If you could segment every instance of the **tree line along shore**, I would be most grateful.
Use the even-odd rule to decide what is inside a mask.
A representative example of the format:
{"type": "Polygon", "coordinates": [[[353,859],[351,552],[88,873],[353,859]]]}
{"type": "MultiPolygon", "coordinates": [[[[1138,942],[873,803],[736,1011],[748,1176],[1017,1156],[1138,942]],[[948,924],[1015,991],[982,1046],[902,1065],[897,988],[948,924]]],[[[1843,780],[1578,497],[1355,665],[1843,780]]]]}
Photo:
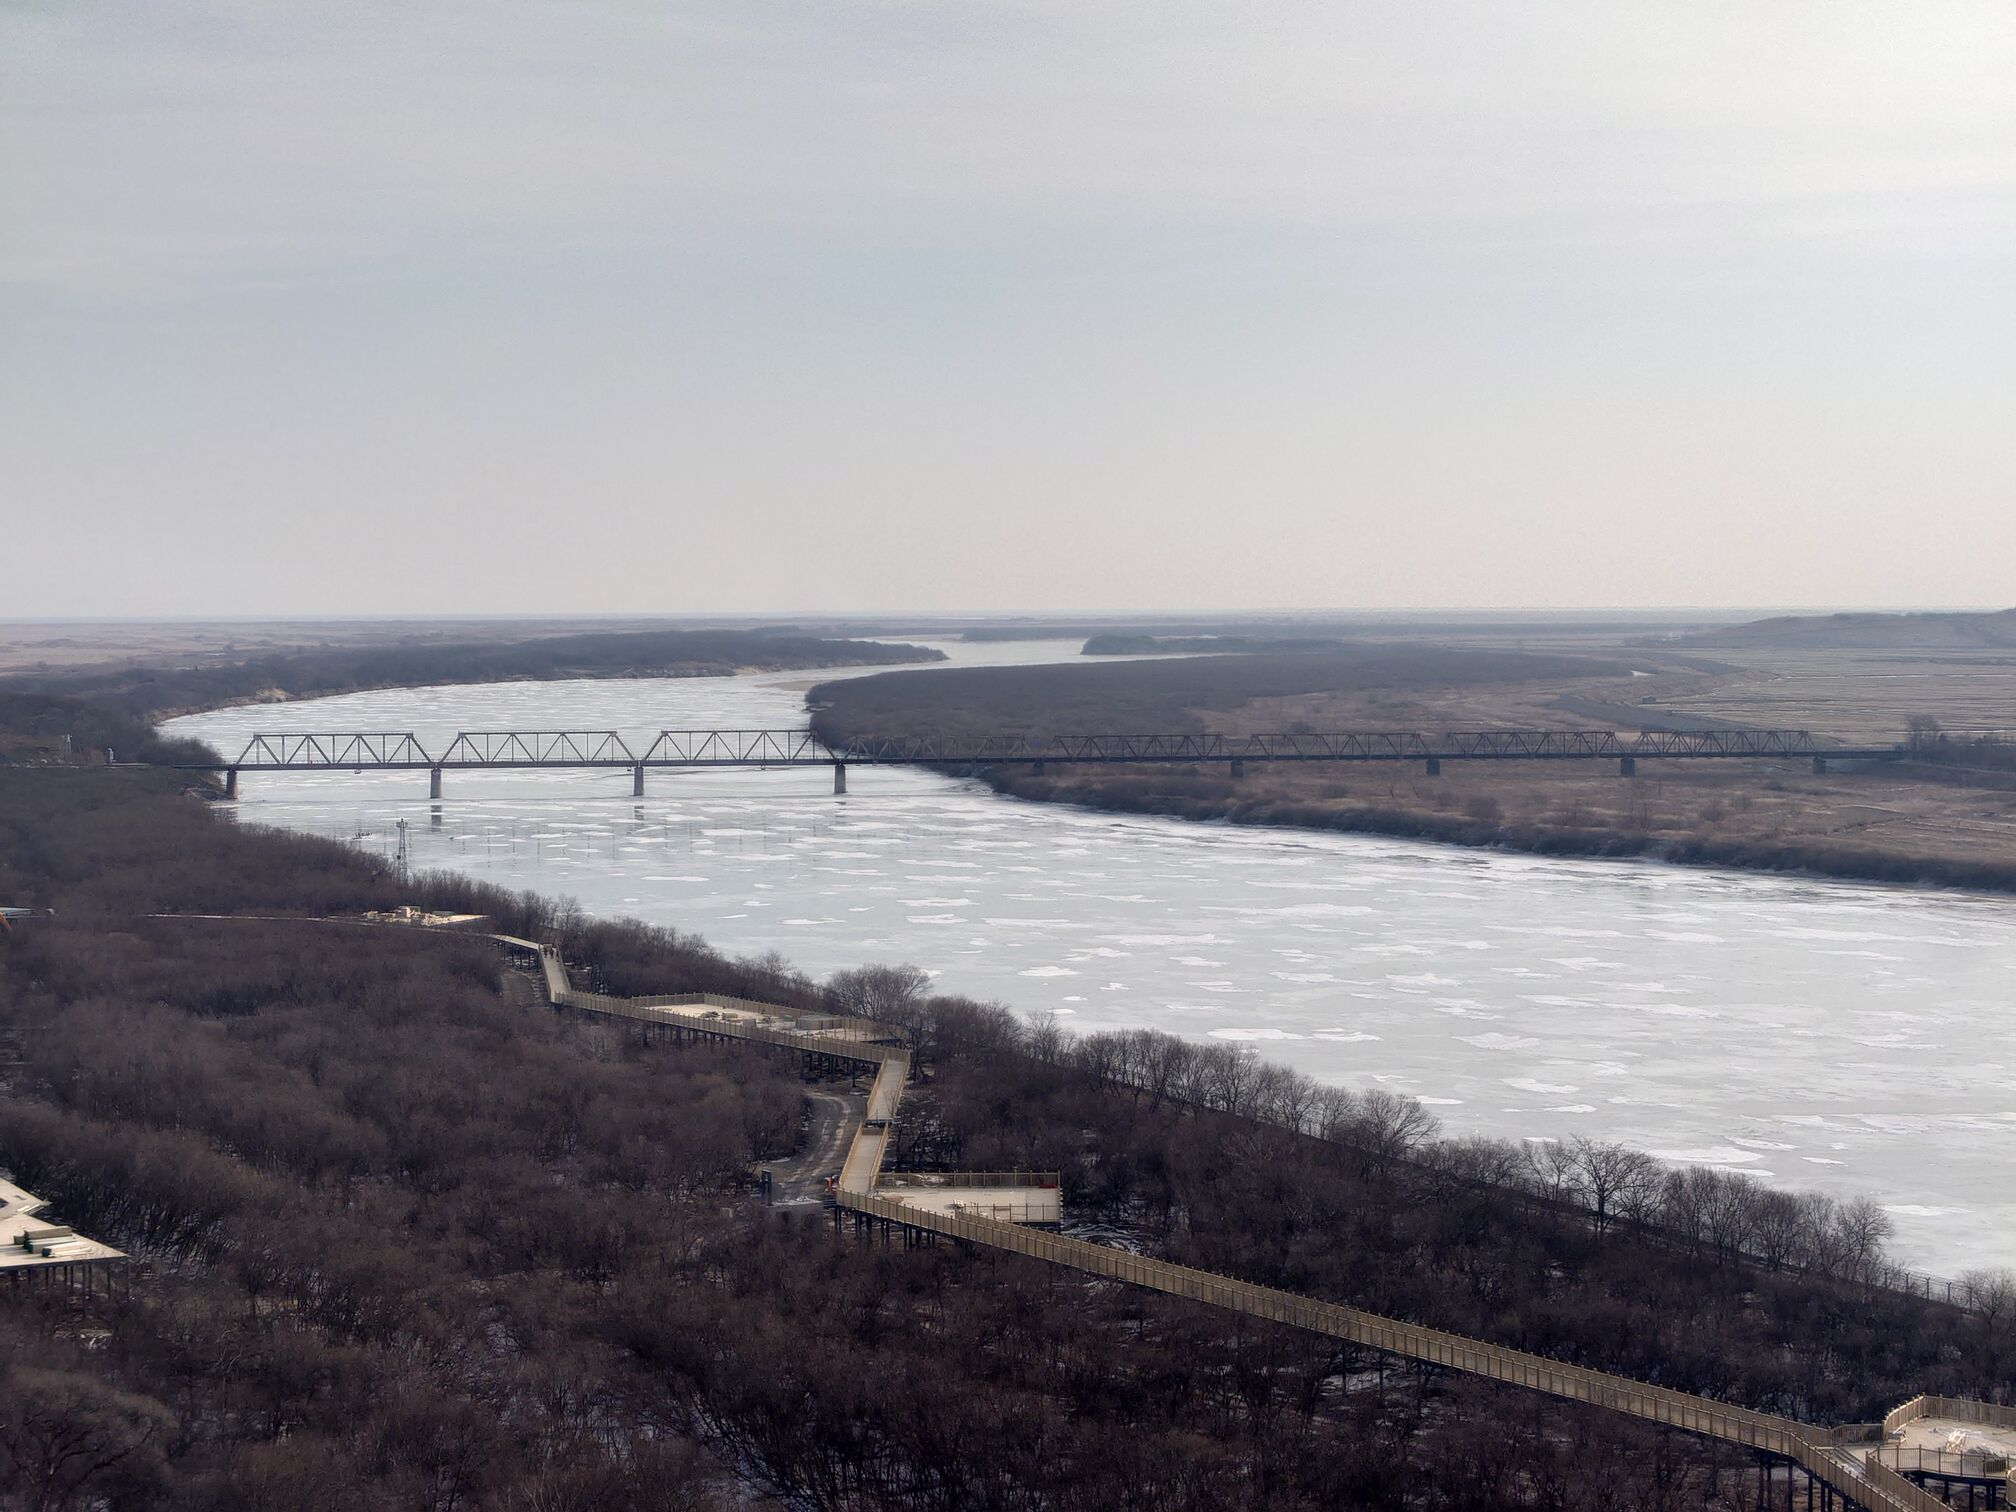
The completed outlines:
{"type": "Polygon", "coordinates": [[[1992,1285],[1971,1312],[1893,1290],[1869,1211],[1631,1163],[1626,1152],[1571,1144],[1551,1163],[1488,1141],[1441,1142],[1416,1105],[1328,1090],[1266,1063],[1156,1035],[1066,1038],[993,1005],[931,994],[900,968],[808,981],[782,959],[728,960],[694,938],[436,875],[410,881],[338,844],[235,825],[168,771],[0,768],[0,896],[56,911],[0,940],[0,1163],[71,1222],[138,1257],[133,1283],[112,1299],[0,1295],[0,1469],[50,1507],[728,1507],[1032,1507],[1709,1508],[1728,1492],[1733,1468],[1700,1442],[1157,1298],[1071,1283],[1007,1256],[853,1246],[818,1219],[768,1212],[751,1192],[752,1170],[796,1150],[807,1110],[797,1065],[748,1051],[665,1045],[551,1014],[488,942],[449,933],[313,923],[413,902],[556,942],[585,979],[611,992],[703,991],[872,1012],[906,1024],[925,1074],[897,1132],[898,1163],[1060,1170],[1072,1218],[1176,1259],[1808,1420],[1865,1420],[1917,1391],[2007,1400],[2016,1312],[1992,1285]]]}
{"type": "Polygon", "coordinates": [[[190,665],[141,664],[108,668],[82,668],[0,677],[0,698],[81,698],[103,717],[115,714],[146,722],[236,703],[320,697],[383,688],[497,681],[714,676],[742,672],[886,665],[944,660],[943,651],[902,643],[828,638],[781,630],[682,630],[549,635],[524,640],[343,646],[190,665]]]}

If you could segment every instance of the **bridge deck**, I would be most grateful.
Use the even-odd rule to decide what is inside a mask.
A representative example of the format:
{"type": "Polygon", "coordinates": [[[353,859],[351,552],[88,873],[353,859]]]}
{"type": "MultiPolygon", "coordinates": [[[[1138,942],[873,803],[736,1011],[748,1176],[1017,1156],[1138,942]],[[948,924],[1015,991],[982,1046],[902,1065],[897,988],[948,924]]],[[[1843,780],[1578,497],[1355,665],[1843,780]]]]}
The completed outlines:
{"type": "Polygon", "coordinates": [[[236,756],[178,764],[185,769],[224,771],[352,771],[707,768],[873,765],[1352,763],[1356,762],[1831,758],[1888,759],[1904,755],[1905,745],[1864,747],[1804,730],[1643,731],[1510,729],[1430,732],[1411,731],[1265,732],[1231,735],[1171,733],[1102,733],[1050,736],[906,737],[828,741],[809,729],[663,731],[640,752],[613,731],[475,731],[458,733],[441,749],[430,751],[413,732],[265,732],[254,734],[236,756]]]}

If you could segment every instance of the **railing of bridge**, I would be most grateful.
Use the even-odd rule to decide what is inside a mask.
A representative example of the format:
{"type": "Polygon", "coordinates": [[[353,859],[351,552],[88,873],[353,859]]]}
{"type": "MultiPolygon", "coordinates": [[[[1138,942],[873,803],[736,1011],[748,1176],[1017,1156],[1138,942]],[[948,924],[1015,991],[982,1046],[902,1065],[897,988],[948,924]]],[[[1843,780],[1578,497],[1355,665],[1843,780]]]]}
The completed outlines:
{"type": "Polygon", "coordinates": [[[1852,1499],[1879,1512],[1952,1512],[1948,1503],[1907,1479],[1902,1474],[1881,1463],[1871,1462],[1863,1466],[1862,1481],[1875,1495],[1865,1494],[1852,1499]]]}
{"type": "Polygon", "coordinates": [[[909,1069],[908,1055],[899,1060],[893,1057],[881,1061],[869,1095],[863,1124],[868,1127],[879,1127],[893,1120],[902,1096],[909,1069]]]}
{"type": "Polygon", "coordinates": [[[1980,1450],[1958,1451],[1939,1450],[1897,1445],[1882,1445],[1868,1451],[1870,1461],[1884,1465],[1903,1474],[1928,1474],[1951,1478],[1983,1480],[2007,1480],[2011,1462],[2007,1456],[1980,1450]]]}
{"type": "Polygon", "coordinates": [[[857,1061],[899,1062],[907,1068],[908,1052],[902,1048],[834,1034],[785,1028],[769,1022],[723,1017],[711,1018],[695,1013],[683,1013],[673,1007],[568,988],[549,994],[557,1004],[702,1036],[754,1042],[857,1061]]]}
{"type": "Polygon", "coordinates": [[[791,1028],[809,1035],[815,1034],[824,1042],[896,1042],[904,1038],[901,1029],[868,1018],[834,1014],[713,993],[684,993],[625,998],[620,1000],[639,1008],[701,1007],[755,1015],[761,1018],[788,1020],[791,1028]]]}
{"type": "Polygon", "coordinates": [[[1925,1418],[1977,1423],[2008,1429],[2016,1429],[2016,1407],[1927,1394],[1913,1398],[1886,1415],[1882,1425],[1885,1435],[1898,1431],[1911,1422],[1925,1418]]]}
{"type": "Polygon", "coordinates": [[[954,1185],[962,1187],[989,1188],[1030,1188],[1053,1189],[1059,1187],[1061,1178],[1060,1172],[1013,1171],[1009,1172],[937,1172],[900,1171],[885,1174],[881,1184],[885,1189],[894,1186],[923,1187],[954,1185]]]}

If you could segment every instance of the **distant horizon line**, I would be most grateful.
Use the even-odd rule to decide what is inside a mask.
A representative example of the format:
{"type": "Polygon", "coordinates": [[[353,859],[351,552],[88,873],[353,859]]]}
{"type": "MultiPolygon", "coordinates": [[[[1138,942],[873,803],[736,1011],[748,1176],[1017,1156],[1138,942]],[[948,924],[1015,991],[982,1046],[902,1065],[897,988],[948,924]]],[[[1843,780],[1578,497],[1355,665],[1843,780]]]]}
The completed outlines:
{"type": "Polygon", "coordinates": [[[1851,614],[1910,615],[2012,613],[2012,606],[1847,605],[1675,605],[1657,606],[1405,606],[1385,608],[1153,609],[1121,610],[1079,609],[966,611],[910,609],[768,609],[670,612],[652,609],[458,612],[342,611],[240,614],[167,613],[0,617],[0,626],[402,624],[586,622],[855,621],[913,620],[922,623],[972,624],[1073,621],[1101,622],[1219,620],[1284,621],[1328,618],[1377,620],[1406,617],[1473,618],[1492,616],[1526,618],[1616,616],[1635,618],[1672,617],[1818,617],[1851,614]]]}

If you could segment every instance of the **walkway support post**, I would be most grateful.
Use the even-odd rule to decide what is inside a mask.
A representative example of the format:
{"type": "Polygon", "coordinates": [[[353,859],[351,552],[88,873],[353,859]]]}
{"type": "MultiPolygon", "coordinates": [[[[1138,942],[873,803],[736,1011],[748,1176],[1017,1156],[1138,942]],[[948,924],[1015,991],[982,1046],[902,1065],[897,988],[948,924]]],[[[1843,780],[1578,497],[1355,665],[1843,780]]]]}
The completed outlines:
{"type": "Polygon", "coordinates": [[[238,790],[239,774],[237,767],[227,768],[224,794],[225,800],[234,801],[240,796],[238,790]]]}
{"type": "Polygon", "coordinates": [[[443,769],[437,766],[430,769],[430,785],[429,798],[439,800],[442,796],[443,769]]]}
{"type": "Polygon", "coordinates": [[[1636,765],[1634,756],[1627,755],[1620,758],[1619,767],[1619,776],[1630,777],[1636,775],[1636,765]]]}
{"type": "Polygon", "coordinates": [[[845,762],[835,762],[834,767],[833,793],[835,797],[847,795],[847,768],[845,762]]]}
{"type": "Polygon", "coordinates": [[[633,767],[633,797],[645,797],[645,767],[640,763],[633,767]]]}

